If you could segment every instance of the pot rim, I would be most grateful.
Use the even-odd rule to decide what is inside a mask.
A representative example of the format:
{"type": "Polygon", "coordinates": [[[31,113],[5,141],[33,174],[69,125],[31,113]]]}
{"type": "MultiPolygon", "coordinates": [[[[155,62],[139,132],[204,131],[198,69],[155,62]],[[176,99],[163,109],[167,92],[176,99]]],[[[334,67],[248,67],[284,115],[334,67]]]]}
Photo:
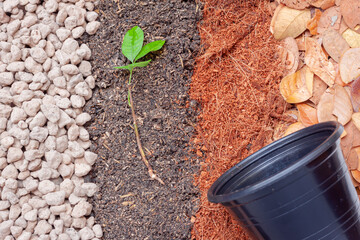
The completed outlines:
{"type": "Polygon", "coordinates": [[[278,140],[264,147],[246,158],[231,168],[215,181],[209,189],[207,196],[209,201],[215,203],[224,203],[236,200],[248,198],[249,196],[254,194],[261,195],[266,195],[274,190],[270,186],[282,180],[287,176],[294,174],[299,168],[299,167],[307,164],[318,157],[339,139],[343,130],[343,126],[339,123],[334,121],[330,121],[313,125],[300,130],[278,140]],[[292,142],[297,141],[306,136],[315,134],[324,131],[328,131],[331,130],[332,132],[328,137],[313,150],[288,167],[273,175],[265,179],[240,189],[224,194],[216,194],[234,176],[239,173],[255,161],[257,161],[263,157],[292,142]],[[264,192],[259,194],[259,190],[264,192]]]}

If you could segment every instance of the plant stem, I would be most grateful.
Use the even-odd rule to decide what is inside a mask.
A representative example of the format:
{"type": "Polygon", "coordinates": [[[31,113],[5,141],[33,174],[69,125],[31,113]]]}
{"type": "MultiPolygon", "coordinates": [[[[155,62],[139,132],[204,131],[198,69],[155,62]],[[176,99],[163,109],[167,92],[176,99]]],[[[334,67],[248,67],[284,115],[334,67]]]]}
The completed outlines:
{"type": "Polygon", "coordinates": [[[132,71],[130,71],[130,75],[128,85],[128,103],[131,109],[131,111],[133,119],[134,130],[135,132],[137,145],[142,158],[142,160],[148,169],[148,172],[151,179],[154,179],[160,182],[160,183],[164,185],[164,183],[154,172],[147,159],[143,150],[137,125],[136,121],[136,117],[135,113],[134,106],[131,93],[131,83],[132,71]]]}

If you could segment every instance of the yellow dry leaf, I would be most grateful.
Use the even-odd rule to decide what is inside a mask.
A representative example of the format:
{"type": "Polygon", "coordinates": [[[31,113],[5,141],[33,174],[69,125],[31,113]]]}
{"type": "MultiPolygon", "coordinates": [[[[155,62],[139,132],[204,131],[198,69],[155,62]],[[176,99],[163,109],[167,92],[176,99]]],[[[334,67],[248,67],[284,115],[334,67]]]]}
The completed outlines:
{"type": "Polygon", "coordinates": [[[332,58],[335,62],[339,62],[341,57],[343,54],[345,52],[350,48],[349,45],[341,35],[339,32],[333,29],[327,29],[323,34],[323,45],[326,51],[332,58]]]}
{"type": "Polygon", "coordinates": [[[340,137],[341,138],[345,137],[347,134],[348,133],[344,130],[340,137]]]}
{"type": "Polygon", "coordinates": [[[360,129],[360,112],[356,112],[358,113],[353,113],[352,116],[352,120],[354,124],[357,128],[359,131],[360,129]]]}
{"type": "Polygon", "coordinates": [[[280,84],[280,91],[283,97],[287,102],[292,103],[298,103],[303,102],[307,100],[312,96],[313,88],[313,79],[314,75],[313,74],[309,69],[309,68],[305,66],[305,67],[298,71],[283,78],[280,84]]]}
{"type": "Polygon", "coordinates": [[[323,51],[321,45],[315,40],[317,39],[310,38],[306,38],[305,47],[305,63],[310,69],[313,73],[320,77],[320,79],[324,81],[329,87],[333,86],[335,80],[336,74],[335,68],[334,68],[333,64],[329,61],[327,57],[323,51]]]}
{"type": "MultiPolygon", "coordinates": [[[[360,34],[357,32],[349,28],[343,32],[342,36],[350,46],[350,47],[355,48],[359,48],[360,46],[360,34]]],[[[358,25],[356,28],[357,31],[360,27],[358,25]]]]}
{"type": "Polygon", "coordinates": [[[301,104],[297,104],[297,106],[299,113],[299,117],[302,124],[307,127],[318,123],[317,114],[317,110],[314,108],[305,103],[299,103],[301,104]]]}
{"type": "Polygon", "coordinates": [[[334,108],[332,113],[337,117],[338,123],[339,121],[342,125],[346,125],[351,119],[353,113],[353,109],[350,97],[347,92],[342,86],[336,85],[334,87],[335,92],[334,97],[334,108]]]}
{"type": "Polygon", "coordinates": [[[291,124],[287,129],[284,134],[284,137],[293,133],[306,127],[300,122],[296,122],[296,123],[291,124]]]}
{"type": "Polygon", "coordinates": [[[332,121],[336,121],[336,120],[335,116],[331,115],[334,110],[334,96],[335,92],[334,89],[330,89],[330,88],[326,90],[321,97],[319,102],[317,106],[317,111],[318,121],[321,122],[332,121]]]}
{"type": "Polygon", "coordinates": [[[347,84],[351,82],[355,79],[360,76],[360,48],[351,48],[344,53],[340,60],[339,67],[341,79],[343,82],[347,84]]]}
{"type": "Polygon", "coordinates": [[[277,8],[275,12],[271,22],[270,31],[274,34],[274,38],[279,40],[283,39],[287,37],[291,37],[295,38],[299,35],[306,30],[306,23],[311,19],[311,14],[309,9],[301,10],[292,9],[280,4],[277,8]]]}
{"type": "Polygon", "coordinates": [[[360,171],[356,170],[351,170],[352,177],[358,182],[360,183],[360,171]]]}

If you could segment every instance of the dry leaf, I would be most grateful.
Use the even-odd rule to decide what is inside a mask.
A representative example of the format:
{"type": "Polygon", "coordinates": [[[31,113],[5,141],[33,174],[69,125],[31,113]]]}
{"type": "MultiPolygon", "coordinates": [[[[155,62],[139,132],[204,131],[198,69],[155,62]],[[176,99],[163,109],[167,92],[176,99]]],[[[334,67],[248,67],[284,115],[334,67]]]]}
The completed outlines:
{"type": "Polygon", "coordinates": [[[360,146],[360,132],[356,127],[353,122],[354,121],[351,121],[347,124],[346,124],[344,128],[347,133],[347,135],[341,139],[341,148],[345,159],[347,159],[348,158],[350,154],[350,150],[354,147],[356,147],[360,146]]]}
{"type": "Polygon", "coordinates": [[[341,34],[346,30],[349,28],[346,23],[345,24],[344,18],[341,18],[340,26],[339,31],[340,35],[341,34]]]}
{"type": "Polygon", "coordinates": [[[336,73],[333,65],[327,58],[321,47],[321,46],[315,39],[311,38],[306,38],[305,51],[305,62],[306,64],[314,74],[318,75],[320,78],[322,80],[331,87],[334,83],[336,75],[336,73]]]}
{"type": "Polygon", "coordinates": [[[313,94],[311,98],[309,100],[315,104],[316,105],[318,104],[322,95],[323,95],[327,88],[327,84],[322,81],[318,76],[314,75],[313,82],[313,94]]]}
{"type": "Polygon", "coordinates": [[[339,32],[333,29],[327,29],[323,34],[323,45],[326,51],[334,60],[334,61],[339,62],[341,57],[343,54],[345,52],[350,48],[348,43],[343,38],[339,32]]]}
{"type": "MultiPolygon", "coordinates": [[[[350,46],[350,47],[355,48],[359,48],[360,46],[360,34],[357,32],[351,29],[346,29],[342,34],[342,36],[350,46]]],[[[358,30],[360,27],[358,26],[354,29],[358,30]]]]}
{"type": "Polygon", "coordinates": [[[298,103],[303,102],[307,100],[312,96],[313,86],[313,74],[309,69],[308,67],[305,67],[300,70],[294,73],[283,78],[280,84],[280,91],[283,97],[287,102],[292,103],[298,103]]]}
{"type": "Polygon", "coordinates": [[[297,44],[294,38],[290,37],[283,39],[281,50],[280,48],[280,56],[282,60],[282,65],[286,66],[285,67],[284,75],[288,75],[296,72],[297,69],[299,64],[299,52],[297,44]]]}
{"type": "Polygon", "coordinates": [[[309,30],[312,35],[316,35],[318,34],[317,29],[318,25],[318,21],[319,21],[322,14],[322,13],[319,9],[315,9],[315,13],[314,17],[309,20],[306,25],[307,29],[309,30]]]}
{"type": "Polygon", "coordinates": [[[350,153],[347,159],[346,160],[348,167],[351,170],[357,170],[358,166],[358,156],[356,151],[354,150],[356,149],[352,149],[351,148],[350,153]]]}
{"type": "Polygon", "coordinates": [[[357,128],[359,131],[360,129],[360,112],[356,112],[358,113],[353,113],[352,118],[352,120],[354,124],[357,128]]]}
{"type": "Polygon", "coordinates": [[[330,29],[338,30],[340,29],[341,17],[340,8],[335,6],[330,8],[329,8],[323,12],[320,19],[318,23],[317,32],[320,34],[322,34],[325,30],[330,29]]]}
{"type": "Polygon", "coordinates": [[[310,3],[309,4],[315,7],[320,8],[325,10],[326,9],[335,5],[335,0],[308,0],[306,1],[310,3]]]}
{"type": "Polygon", "coordinates": [[[280,4],[281,3],[285,5],[290,8],[295,9],[301,10],[306,8],[310,6],[310,4],[303,0],[280,0],[280,4]]]}
{"type": "Polygon", "coordinates": [[[343,132],[340,137],[340,138],[344,138],[347,134],[347,131],[346,133],[345,128],[343,132]]]}
{"type": "Polygon", "coordinates": [[[352,177],[358,182],[360,182],[360,171],[356,170],[351,170],[352,177]]]}
{"type": "Polygon", "coordinates": [[[360,168],[360,147],[357,147],[353,148],[355,151],[357,155],[358,161],[358,165],[357,170],[359,170],[360,168]]]}
{"type": "Polygon", "coordinates": [[[299,36],[299,37],[295,39],[298,47],[299,51],[305,51],[305,39],[304,35],[303,35],[299,36]]]}
{"type": "Polygon", "coordinates": [[[335,116],[331,115],[334,110],[334,96],[335,92],[334,89],[329,89],[331,88],[327,89],[321,97],[317,107],[317,111],[318,121],[321,122],[332,121],[336,121],[336,120],[335,116]]]}
{"type": "Polygon", "coordinates": [[[292,9],[280,4],[277,8],[272,19],[271,24],[270,31],[274,34],[274,38],[279,40],[283,39],[287,37],[291,37],[295,38],[299,35],[306,30],[306,25],[307,21],[311,19],[310,9],[300,10],[292,9]]]}
{"type": "Polygon", "coordinates": [[[360,60],[359,62],[360,56],[360,48],[353,48],[346,51],[341,58],[339,65],[341,80],[347,84],[351,82],[355,79],[360,76],[360,60]]]}
{"type": "Polygon", "coordinates": [[[338,123],[339,121],[342,125],[346,125],[351,119],[353,112],[353,110],[351,102],[350,97],[346,91],[342,86],[336,85],[334,87],[335,92],[334,97],[334,109],[332,113],[337,117],[338,123]]]}
{"type": "Polygon", "coordinates": [[[356,147],[360,146],[360,131],[355,125],[353,121],[350,121],[349,123],[345,125],[345,131],[348,133],[347,136],[343,139],[349,142],[351,142],[351,147],[356,147]]]}
{"type": "Polygon", "coordinates": [[[360,16],[359,12],[360,6],[360,1],[358,0],[342,0],[340,4],[340,10],[346,24],[352,29],[353,29],[357,26],[356,25],[360,24],[360,16]]]}
{"type": "Polygon", "coordinates": [[[291,124],[287,129],[284,134],[284,137],[293,133],[306,127],[300,122],[296,122],[296,123],[291,124]]]}
{"type": "Polygon", "coordinates": [[[353,108],[355,112],[358,112],[360,107],[360,77],[358,77],[351,83],[350,90],[350,94],[353,108]]]}
{"type": "Polygon", "coordinates": [[[301,103],[296,105],[298,109],[299,113],[299,117],[302,124],[306,127],[313,125],[318,123],[317,114],[317,110],[309,105],[304,103],[301,103]]]}
{"type": "Polygon", "coordinates": [[[282,122],[281,122],[274,127],[273,136],[273,141],[277,140],[283,137],[285,132],[288,127],[288,123],[282,122]]]}

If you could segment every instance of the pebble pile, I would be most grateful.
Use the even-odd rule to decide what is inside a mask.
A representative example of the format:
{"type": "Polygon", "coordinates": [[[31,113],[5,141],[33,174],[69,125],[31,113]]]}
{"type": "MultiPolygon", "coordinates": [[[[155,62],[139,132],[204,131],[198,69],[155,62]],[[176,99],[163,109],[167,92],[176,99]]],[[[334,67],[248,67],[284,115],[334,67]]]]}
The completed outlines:
{"type": "Polygon", "coordinates": [[[97,158],[96,154],[87,150],[90,146],[89,134],[83,125],[92,118],[89,114],[82,111],[85,101],[91,98],[95,83],[90,62],[91,52],[86,44],[78,44],[77,39],[85,33],[93,35],[101,25],[97,20],[98,15],[94,10],[94,3],[86,0],[0,0],[0,240],[27,240],[31,239],[52,240],[77,240],[100,239],[103,233],[100,225],[95,223],[95,218],[90,216],[93,207],[87,200],[97,192],[97,186],[93,183],[85,182],[83,177],[88,174],[97,158]]]}

